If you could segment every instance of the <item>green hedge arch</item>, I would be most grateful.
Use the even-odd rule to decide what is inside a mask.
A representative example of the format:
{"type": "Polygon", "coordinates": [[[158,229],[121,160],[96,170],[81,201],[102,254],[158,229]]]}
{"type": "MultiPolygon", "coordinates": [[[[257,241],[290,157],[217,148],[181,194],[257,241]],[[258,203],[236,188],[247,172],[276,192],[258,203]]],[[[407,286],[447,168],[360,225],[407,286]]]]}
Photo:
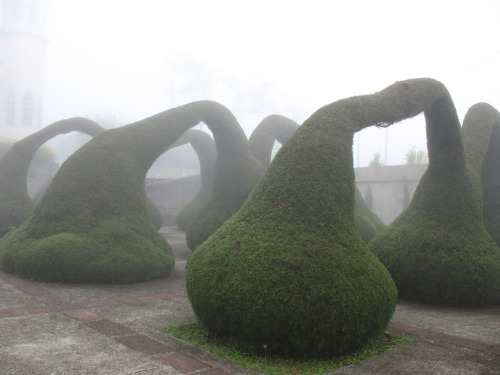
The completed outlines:
{"type": "Polygon", "coordinates": [[[500,244],[500,112],[488,103],[477,103],[468,110],[463,121],[462,132],[465,150],[468,164],[476,173],[480,175],[483,197],[483,217],[486,228],[491,236],[499,246],[500,244]]]}
{"type": "Polygon", "coordinates": [[[54,137],[61,134],[77,131],[93,136],[100,132],[104,129],[96,123],[86,118],[73,118],[59,121],[58,121],[15,143],[0,160],[0,236],[4,235],[11,230],[17,228],[26,220],[33,209],[34,205],[28,194],[27,187],[27,178],[29,166],[39,148],[45,143],[54,137]]]}
{"type": "MultiPolygon", "coordinates": [[[[451,97],[447,94],[425,112],[428,145],[429,165],[421,180],[407,209],[385,230],[369,243],[369,247],[387,267],[396,283],[401,298],[426,303],[459,306],[486,306],[500,303],[500,250],[486,230],[483,219],[482,190],[479,174],[470,167],[466,159],[460,124],[451,97]]],[[[469,160],[479,162],[482,157],[473,156],[469,151],[469,160]]],[[[480,153],[475,155],[484,154],[484,148],[480,153]]]]}
{"type": "Polygon", "coordinates": [[[206,132],[195,129],[190,129],[178,140],[172,148],[185,144],[190,143],[198,157],[200,165],[200,188],[195,197],[178,212],[176,219],[176,223],[178,228],[185,231],[193,217],[207,201],[213,189],[214,184],[217,153],[214,140],[206,132]]]}
{"type": "MultiPolygon", "coordinates": [[[[149,280],[170,275],[176,261],[171,248],[158,232],[148,215],[144,187],[145,176],[154,161],[190,128],[202,121],[208,125],[217,140],[225,140],[226,134],[242,131],[234,117],[228,109],[218,103],[209,101],[199,101],[180,106],[132,124],[102,132],[92,139],[63,163],[44,196],[27,220],[16,230],[11,232],[0,241],[0,265],[3,270],[23,277],[52,282],[80,282],[125,283],[149,280]]],[[[233,152],[234,143],[220,146],[221,154],[233,152]]],[[[230,176],[227,165],[218,158],[218,168],[224,168],[222,175],[230,176]]]]}
{"type": "Polygon", "coordinates": [[[232,337],[250,350],[261,350],[266,344],[268,353],[295,356],[326,356],[359,348],[384,330],[395,308],[397,293],[395,285],[385,267],[366,247],[354,225],[354,179],[352,145],[354,132],[371,125],[388,125],[427,110],[444,95],[445,89],[439,82],[429,79],[398,82],[376,94],[344,99],[319,109],[301,126],[277,154],[270,166],[240,210],[190,255],[186,270],[186,280],[188,295],[199,321],[214,334],[232,337]]]}

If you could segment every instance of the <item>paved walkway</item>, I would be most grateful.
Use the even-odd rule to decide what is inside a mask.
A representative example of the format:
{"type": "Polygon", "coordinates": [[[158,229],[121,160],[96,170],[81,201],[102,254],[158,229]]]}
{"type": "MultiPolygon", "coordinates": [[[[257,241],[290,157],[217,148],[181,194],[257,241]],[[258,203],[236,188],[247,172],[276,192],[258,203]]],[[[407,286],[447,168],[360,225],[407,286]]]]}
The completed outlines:
{"type": "MultiPolygon", "coordinates": [[[[177,260],[174,275],[167,279],[129,285],[76,285],[43,283],[25,280],[0,271],[0,374],[35,374],[39,375],[86,374],[114,375],[135,374],[146,375],[177,374],[204,375],[255,374],[250,371],[175,338],[160,333],[157,329],[167,324],[181,324],[194,322],[195,318],[185,292],[184,267],[189,251],[186,246],[184,234],[173,227],[163,227],[162,231],[174,250],[177,260]]],[[[404,332],[416,336],[415,342],[364,361],[361,365],[348,366],[334,372],[335,375],[346,374],[500,374],[500,308],[484,309],[451,309],[405,303],[399,303],[389,327],[392,331],[404,332]]]]}

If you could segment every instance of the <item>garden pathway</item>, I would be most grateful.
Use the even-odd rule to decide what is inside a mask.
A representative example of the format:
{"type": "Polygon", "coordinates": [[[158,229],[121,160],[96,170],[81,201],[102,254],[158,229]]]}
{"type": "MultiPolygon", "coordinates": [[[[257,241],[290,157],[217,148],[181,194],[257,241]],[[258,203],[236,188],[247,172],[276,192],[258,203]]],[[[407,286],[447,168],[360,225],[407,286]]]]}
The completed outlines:
{"type": "MultiPolygon", "coordinates": [[[[185,293],[185,262],[189,253],[183,233],[172,227],[163,227],[162,231],[174,250],[177,262],[174,274],[167,279],[129,285],[55,284],[24,280],[0,271],[0,374],[45,375],[85,374],[116,375],[134,374],[145,375],[175,374],[204,375],[255,374],[250,371],[210,353],[159,332],[158,328],[168,324],[174,325],[195,322],[195,317],[185,293]]],[[[358,365],[346,366],[333,374],[465,374],[500,375],[500,308],[482,309],[462,309],[442,308],[400,302],[389,326],[390,330],[409,334],[416,337],[415,342],[371,358],[358,365]]]]}

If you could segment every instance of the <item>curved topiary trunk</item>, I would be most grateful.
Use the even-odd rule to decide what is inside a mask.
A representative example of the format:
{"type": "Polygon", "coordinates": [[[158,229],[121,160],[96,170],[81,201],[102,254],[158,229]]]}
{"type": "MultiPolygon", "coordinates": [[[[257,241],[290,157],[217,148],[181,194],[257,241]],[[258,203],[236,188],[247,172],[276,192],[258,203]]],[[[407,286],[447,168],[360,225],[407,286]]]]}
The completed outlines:
{"type": "MultiPolygon", "coordinates": [[[[452,100],[447,94],[425,112],[428,144],[429,165],[418,186],[408,208],[384,231],[368,244],[371,249],[387,267],[396,283],[401,298],[428,303],[464,306],[482,306],[500,303],[500,250],[489,235],[484,226],[481,187],[479,175],[470,169],[466,161],[460,126],[452,100]]],[[[477,149],[469,153],[469,161],[477,166],[485,150],[476,154],[477,149]]]]}
{"type": "Polygon", "coordinates": [[[267,168],[271,161],[272,152],[275,141],[277,141],[283,145],[293,134],[298,129],[299,125],[294,121],[286,117],[279,115],[270,115],[263,119],[253,131],[249,139],[249,143],[253,154],[262,165],[267,168]]]}
{"type": "Polygon", "coordinates": [[[207,201],[213,189],[214,182],[217,153],[214,140],[206,133],[200,130],[190,129],[173,145],[173,148],[190,142],[198,157],[200,165],[200,178],[201,182],[200,189],[194,198],[179,211],[176,218],[176,224],[181,229],[185,231],[193,217],[207,201]]]}
{"type": "Polygon", "coordinates": [[[199,320],[213,333],[234,338],[250,350],[261,350],[265,344],[268,352],[298,356],[321,356],[344,352],[361,347],[384,330],[394,310],[396,302],[396,288],[387,270],[367,248],[354,225],[354,179],[352,145],[354,133],[370,125],[388,125],[427,110],[448,94],[439,82],[428,79],[399,82],[376,94],[345,99],[319,109],[304,123],[281,149],[241,209],[190,255],[187,265],[186,282],[189,299],[199,320]]]}
{"type": "Polygon", "coordinates": [[[45,143],[54,137],[61,134],[77,131],[93,136],[104,129],[93,121],[83,118],[72,118],[56,122],[21,140],[15,143],[0,161],[0,236],[21,225],[27,218],[33,209],[34,205],[28,194],[27,187],[27,175],[30,164],[39,148],[45,143]]]}
{"type": "MultiPolygon", "coordinates": [[[[292,120],[279,115],[270,115],[260,122],[252,134],[249,141],[252,152],[265,168],[270,164],[272,151],[275,141],[279,142],[283,145],[293,134],[298,129],[299,125],[292,120]]],[[[354,210],[355,216],[355,224],[363,240],[367,243],[386,227],[378,217],[367,206],[362,196],[356,187],[355,196],[355,206],[354,210]]]]}
{"type": "MultiPolygon", "coordinates": [[[[155,159],[188,129],[202,121],[208,125],[214,135],[219,153],[217,163],[218,175],[230,180],[228,185],[219,185],[218,196],[225,198],[237,197],[242,202],[245,192],[236,191],[240,186],[232,182],[230,173],[240,174],[240,168],[246,171],[247,177],[260,175],[252,170],[253,164],[245,166],[239,159],[247,160],[251,150],[231,140],[243,133],[233,115],[224,107],[214,102],[200,101],[172,109],[133,124],[102,132],[77,151],[63,164],[46,193],[26,222],[21,227],[5,236],[0,242],[0,264],[3,270],[25,277],[46,281],[73,282],[106,282],[123,283],[147,280],[170,275],[175,262],[171,248],[157,231],[147,214],[144,186],[145,176],[155,159]],[[219,191],[232,189],[225,194],[219,191]],[[230,159],[229,163],[224,159],[224,155],[230,159]]],[[[239,206],[225,209],[236,211],[239,206]]],[[[212,203],[212,207],[217,207],[217,203],[212,203]]]]}
{"type": "Polygon", "coordinates": [[[470,108],[465,116],[462,128],[462,132],[465,150],[468,163],[475,172],[480,175],[483,195],[483,219],[487,230],[498,245],[500,245],[500,113],[493,107],[486,103],[478,103],[470,108]]]}

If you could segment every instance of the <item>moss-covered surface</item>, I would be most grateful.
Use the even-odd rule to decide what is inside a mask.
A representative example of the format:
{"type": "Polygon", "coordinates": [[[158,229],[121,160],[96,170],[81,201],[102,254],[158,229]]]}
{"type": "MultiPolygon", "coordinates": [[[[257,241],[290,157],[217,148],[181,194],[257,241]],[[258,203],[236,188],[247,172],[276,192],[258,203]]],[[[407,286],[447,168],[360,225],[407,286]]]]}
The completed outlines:
{"type": "Polygon", "coordinates": [[[486,228],[497,244],[500,245],[500,113],[493,107],[486,103],[478,103],[469,109],[464,119],[462,129],[465,150],[468,163],[473,170],[480,175],[483,195],[483,217],[486,228]]]}
{"type": "Polygon", "coordinates": [[[200,189],[194,198],[179,211],[176,218],[176,224],[181,230],[186,230],[192,218],[201,208],[207,201],[213,189],[214,182],[217,153],[214,140],[206,133],[200,130],[190,129],[179,139],[173,147],[179,146],[183,144],[190,143],[198,157],[200,165],[200,189]]]}
{"type": "Polygon", "coordinates": [[[234,117],[229,115],[216,119],[221,124],[225,124],[223,129],[211,128],[215,141],[217,153],[217,160],[213,190],[209,193],[207,201],[201,206],[199,211],[193,216],[186,230],[186,239],[188,247],[193,250],[202,243],[239,209],[263,173],[264,168],[252,153],[245,134],[234,117]]]}
{"type": "Polygon", "coordinates": [[[217,134],[231,134],[233,126],[241,130],[236,120],[226,108],[214,102],[200,101],[172,109],[133,124],[102,132],[77,151],[62,165],[44,196],[25,223],[0,240],[0,265],[2,269],[20,276],[44,281],[125,283],[148,280],[169,275],[175,262],[172,250],[157,230],[148,216],[144,187],[145,176],[155,159],[172,145],[185,131],[202,121],[208,125],[217,138],[217,134]]]}
{"type": "MultiPolygon", "coordinates": [[[[283,145],[293,134],[298,129],[299,125],[291,119],[278,115],[270,115],[262,120],[250,136],[249,141],[252,152],[262,165],[267,168],[271,161],[272,152],[275,141],[277,141],[283,145]]],[[[355,224],[363,239],[367,243],[381,231],[386,227],[382,222],[367,206],[357,188],[355,194],[355,205],[354,212],[355,224]]]]}
{"type": "Polygon", "coordinates": [[[369,209],[359,191],[356,187],[355,189],[355,196],[354,217],[355,225],[362,238],[365,243],[367,243],[373,239],[377,235],[387,227],[380,219],[380,218],[369,209]]]}
{"type": "Polygon", "coordinates": [[[192,253],[188,260],[186,272],[187,291],[194,310],[201,323],[214,334],[235,338],[250,350],[266,345],[269,353],[294,356],[324,356],[346,352],[360,347],[384,330],[395,309],[397,290],[387,270],[367,248],[354,225],[354,178],[352,150],[353,133],[369,125],[386,125],[417,114],[428,108],[443,94],[444,88],[435,80],[423,79],[397,83],[376,94],[345,99],[321,108],[304,123],[281,149],[240,210],[192,253]]]}
{"type": "Polygon", "coordinates": [[[34,205],[28,194],[27,187],[27,175],[30,164],[41,146],[55,136],[74,131],[82,132],[93,136],[104,129],[93,121],[83,118],[73,118],[56,122],[17,142],[12,146],[0,160],[0,236],[20,226],[27,218],[33,209],[34,205]]]}
{"type": "Polygon", "coordinates": [[[487,232],[483,222],[481,184],[478,174],[467,166],[460,126],[451,97],[447,93],[431,107],[425,111],[429,157],[429,166],[423,176],[407,209],[384,231],[369,243],[370,248],[387,267],[396,283],[401,298],[427,303],[463,306],[479,306],[500,304],[500,250],[487,232]]]}
{"type": "Polygon", "coordinates": [[[266,117],[259,123],[252,133],[249,139],[250,148],[253,154],[266,169],[271,161],[271,156],[275,141],[277,141],[283,145],[293,134],[297,130],[299,126],[295,121],[283,116],[274,114],[266,117]]]}

